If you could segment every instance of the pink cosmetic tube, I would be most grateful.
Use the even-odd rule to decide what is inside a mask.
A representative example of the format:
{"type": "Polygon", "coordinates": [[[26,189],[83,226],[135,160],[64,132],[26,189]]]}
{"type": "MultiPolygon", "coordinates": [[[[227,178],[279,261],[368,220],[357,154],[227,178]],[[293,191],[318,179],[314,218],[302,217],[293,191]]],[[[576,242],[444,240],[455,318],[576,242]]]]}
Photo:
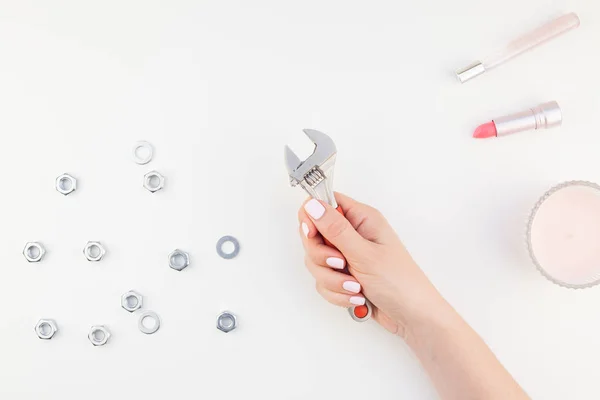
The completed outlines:
{"type": "Polygon", "coordinates": [[[500,117],[478,127],[472,136],[479,139],[484,138],[504,136],[528,130],[546,129],[560,126],[562,122],[562,113],[557,101],[551,101],[521,112],[500,117]]]}
{"type": "Polygon", "coordinates": [[[558,18],[538,28],[511,42],[505,47],[489,56],[466,67],[456,72],[458,79],[462,83],[482,74],[535,47],[573,29],[578,27],[580,23],[579,17],[574,13],[569,13],[558,18]]]}

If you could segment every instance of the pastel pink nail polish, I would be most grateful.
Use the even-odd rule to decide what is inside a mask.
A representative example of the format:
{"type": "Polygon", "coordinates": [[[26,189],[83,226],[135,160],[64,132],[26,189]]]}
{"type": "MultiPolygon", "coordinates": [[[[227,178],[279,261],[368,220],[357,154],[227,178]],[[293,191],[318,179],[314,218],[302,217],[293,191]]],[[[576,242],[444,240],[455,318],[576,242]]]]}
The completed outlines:
{"type": "Polygon", "coordinates": [[[330,257],[326,259],[326,261],[327,265],[333,268],[338,269],[343,269],[345,265],[345,260],[335,257],[330,257]]]}
{"type": "Polygon", "coordinates": [[[313,219],[317,220],[321,218],[325,212],[325,208],[319,201],[315,199],[311,199],[305,204],[304,208],[305,210],[313,219]]]}
{"type": "Polygon", "coordinates": [[[350,303],[354,305],[364,305],[365,303],[366,302],[364,297],[358,296],[353,296],[351,297],[350,298],[350,303]]]}
{"type": "Polygon", "coordinates": [[[345,281],[342,286],[344,290],[354,293],[359,293],[361,289],[361,285],[357,282],[353,281],[345,281]]]}
{"type": "Polygon", "coordinates": [[[308,238],[309,230],[308,226],[307,224],[303,222],[301,225],[302,230],[306,238],[307,236],[308,238]]]}

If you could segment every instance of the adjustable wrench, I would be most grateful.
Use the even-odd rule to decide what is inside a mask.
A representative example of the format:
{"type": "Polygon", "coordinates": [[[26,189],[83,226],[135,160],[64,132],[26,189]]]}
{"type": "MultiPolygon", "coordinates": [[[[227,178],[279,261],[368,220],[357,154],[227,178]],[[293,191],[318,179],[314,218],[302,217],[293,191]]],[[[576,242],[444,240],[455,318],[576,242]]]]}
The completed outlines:
{"type": "MultiPolygon", "coordinates": [[[[299,185],[311,196],[316,199],[324,201],[336,209],[343,214],[343,211],[336,201],[333,190],[333,178],[334,168],[337,152],[335,144],[331,138],[320,131],[309,129],[302,130],[314,144],[315,148],[313,154],[304,161],[301,161],[293,151],[287,145],[285,148],[285,159],[290,181],[292,187],[299,185]]],[[[360,322],[366,321],[371,317],[372,311],[372,305],[367,299],[365,305],[350,307],[348,310],[350,315],[355,321],[360,322]]],[[[344,272],[349,274],[347,267],[344,272]]],[[[327,240],[325,244],[332,245],[327,240]]]]}

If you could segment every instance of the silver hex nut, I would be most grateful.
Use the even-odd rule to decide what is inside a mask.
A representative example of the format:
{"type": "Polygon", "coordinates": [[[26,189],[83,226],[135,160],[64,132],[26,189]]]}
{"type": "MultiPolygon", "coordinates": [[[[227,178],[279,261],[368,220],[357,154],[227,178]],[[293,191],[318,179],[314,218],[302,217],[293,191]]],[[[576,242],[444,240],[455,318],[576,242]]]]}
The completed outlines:
{"type": "Polygon", "coordinates": [[[53,338],[58,331],[58,327],[56,323],[53,319],[40,319],[35,326],[34,330],[39,338],[44,340],[48,340],[53,338]]]}
{"type": "Polygon", "coordinates": [[[27,242],[23,250],[23,254],[28,262],[37,262],[41,261],[44,256],[46,252],[42,244],[38,242],[27,242]]]}
{"type": "Polygon", "coordinates": [[[87,337],[94,346],[102,346],[106,344],[109,340],[111,336],[110,332],[105,326],[102,325],[92,326],[87,337]]]}
{"type": "Polygon", "coordinates": [[[143,184],[144,188],[145,188],[152,193],[156,192],[164,188],[165,181],[165,177],[157,171],[151,171],[144,175],[144,179],[143,184]]]}
{"type": "Polygon", "coordinates": [[[77,189],[77,179],[72,176],[66,173],[64,173],[56,178],[55,187],[58,192],[64,195],[67,195],[73,192],[77,189]]]}
{"type": "Polygon", "coordinates": [[[94,241],[88,241],[85,246],[83,252],[87,260],[91,262],[95,262],[99,261],[103,258],[106,253],[104,246],[100,242],[94,241]]]}
{"type": "Polygon", "coordinates": [[[133,290],[130,290],[121,296],[121,304],[122,308],[129,312],[133,312],[141,308],[143,304],[143,296],[139,293],[133,290]]]}
{"type": "Polygon", "coordinates": [[[168,259],[170,268],[175,269],[173,270],[181,271],[186,268],[190,265],[190,257],[188,253],[180,249],[176,249],[170,253],[168,259]]]}
{"type": "Polygon", "coordinates": [[[225,311],[218,315],[217,320],[217,329],[225,333],[229,333],[237,328],[237,320],[236,316],[232,313],[228,311],[225,311]]]}

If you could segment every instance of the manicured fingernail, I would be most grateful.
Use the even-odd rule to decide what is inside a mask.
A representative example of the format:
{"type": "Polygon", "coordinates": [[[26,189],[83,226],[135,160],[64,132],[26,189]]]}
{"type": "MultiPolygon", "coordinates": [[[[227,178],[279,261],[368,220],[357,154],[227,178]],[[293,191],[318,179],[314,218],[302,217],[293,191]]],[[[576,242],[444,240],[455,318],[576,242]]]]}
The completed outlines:
{"type": "Polygon", "coordinates": [[[350,299],[350,303],[354,305],[364,305],[365,303],[365,298],[363,297],[356,296],[352,296],[350,299]]]}
{"type": "Polygon", "coordinates": [[[307,224],[303,222],[301,225],[302,230],[306,238],[307,236],[308,238],[309,230],[308,226],[307,224]]]}
{"type": "Polygon", "coordinates": [[[361,285],[357,282],[351,281],[345,281],[342,286],[347,291],[354,293],[359,293],[361,289],[361,285]]]}
{"type": "Polygon", "coordinates": [[[335,257],[330,257],[326,259],[326,261],[327,265],[333,268],[339,269],[343,269],[345,265],[345,261],[343,259],[335,257]]]}
{"type": "Polygon", "coordinates": [[[325,208],[319,201],[315,199],[312,199],[306,203],[304,207],[306,212],[313,218],[317,220],[321,218],[325,212],[325,208]]]}

